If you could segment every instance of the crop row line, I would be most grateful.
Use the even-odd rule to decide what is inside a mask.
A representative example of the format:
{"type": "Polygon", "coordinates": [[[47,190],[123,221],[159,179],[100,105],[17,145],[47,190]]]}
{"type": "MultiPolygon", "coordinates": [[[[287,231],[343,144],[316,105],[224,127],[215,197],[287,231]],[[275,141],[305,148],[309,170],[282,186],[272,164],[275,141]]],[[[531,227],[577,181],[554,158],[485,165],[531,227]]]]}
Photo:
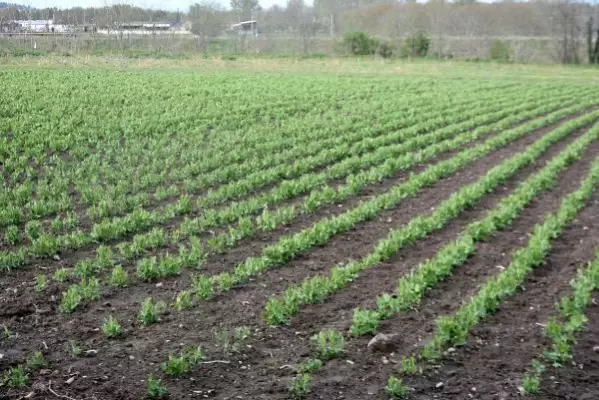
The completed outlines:
{"type": "MultiPolygon", "coordinates": [[[[392,207],[403,198],[415,195],[422,188],[450,174],[462,166],[467,165],[480,157],[545,124],[559,120],[563,113],[567,116],[572,110],[566,109],[511,130],[492,138],[477,146],[463,151],[454,157],[430,167],[422,173],[413,176],[408,182],[395,187],[367,202],[334,218],[322,220],[290,237],[282,237],[278,244],[265,248],[260,258],[248,258],[244,263],[237,266],[232,274],[225,272],[210,278],[200,275],[194,278],[195,290],[199,297],[209,298],[217,291],[226,291],[255,274],[284,263],[302,251],[306,250],[316,244],[324,244],[332,236],[347,230],[361,222],[374,217],[378,212],[392,207]]],[[[138,261],[138,276],[145,280],[151,280],[163,276],[170,276],[179,274],[182,267],[190,267],[190,262],[184,255],[197,252],[196,246],[192,246],[191,250],[181,249],[178,255],[165,254],[159,259],[155,257],[147,257],[138,261]]],[[[575,129],[596,119],[599,111],[577,119],[567,124],[567,128],[575,129]]],[[[558,129],[558,132],[571,132],[567,129],[558,129]]],[[[72,303],[79,304],[79,300],[72,303]]],[[[74,309],[76,306],[67,309],[74,309]]]]}
{"type": "MultiPolygon", "coordinates": [[[[163,277],[179,275],[181,268],[199,268],[205,261],[205,254],[198,240],[194,239],[189,250],[180,245],[179,255],[164,254],[160,257],[146,257],[138,260],[136,276],[143,280],[150,281],[163,277]]],[[[91,277],[96,276],[97,272],[115,265],[118,261],[110,249],[103,246],[98,249],[98,253],[95,260],[80,260],[74,270],[61,269],[56,272],[55,279],[63,281],[73,276],[91,277]]],[[[71,312],[87,297],[75,295],[81,292],[80,284],[72,284],[63,297],[63,309],[71,312]]],[[[112,272],[111,283],[121,287],[130,281],[125,271],[120,266],[112,272]]],[[[163,245],[165,241],[164,233],[160,231],[151,231],[145,243],[152,246],[163,245]]],[[[139,255],[142,242],[134,240],[133,244],[126,246],[120,246],[121,253],[131,257],[139,255]]],[[[250,220],[248,224],[244,224],[236,228],[233,238],[238,239],[243,236],[249,237],[255,232],[250,220]]],[[[294,214],[287,215],[278,213],[277,217],[290,219],[294,214]]],[[[260,217],[260,222],[268,224],[274,221],[265,221],[264,214],[260,217]]],[[[462,136],[476,135],[477,131],[470,133],[466,133],[462,136]]],[[[189,296],[189,292],[183,292],[183,296],[189,296]]],[[[268,228],[268,225],[262,225],[262,228],[268,228]]],[[[583,122],[589,120],[582,117],[583,122]]],[[[88,286],[87,280],[83,286],[88,286]]]]}
{"type": "MultiPolygon", "coordinates": [[[[199,268],[205,261],[205,253],[198,241],[194,239],[189,250],[181,246],[178,256],[166,254],[159,257],[146,257],[137,261],[137,277],[147,282],[158,278],[176,275],[180,273],[181,268],[199,268]]],[[[61,269],[56,272],[55,279],[61,282],[72,277],[82,276],[87,277],[96,276],[97,272],[117,264],[119,260],[115,258],[111,250],[105,247],[100,247],[95,260],[80,260],[74,270],[61,269]]],[[[120,266],[112,272],[111,283],[121,286],[129,283],[129,278],[120,266]]],[[[134,240],[133,244],[120,247],[121,253],[133,257],[140,254],[139,248],[143,246],[144,242],[134,240]]],[[[243,236],[251,236],[255,231],[251,223],[237,227],[234,233],[229,233],[235,240],[243,236]]],[[[164,244],[166,240],[163,232],[152,231],[145,243],[154,246],[164,244]]],[[[63,307],[70,312],[77,307],[82,300],[66,291],[65,295],[67,304],[72,305],[63,307]]],[[[290,219],[293,215],[276,214],[277,217],[290,219]]],[[[76,292],[80,292],[78,284],[71,285],[76,292]]],[[[264,214],[260,217],[260,222],[265,223],[264,214]]],[[[263,230],[270,225],[262,225],[263,230]]],[[[271,317],[268,323],[274,323],[271,317]]],[[[274,222],[270,220],[266,224],[274,222]]],[[[440,209],[439,214],[444,210],[440,209]]],[[[209,245],[213,244],[209,240],[209,245]]],[[[272,303],[268,305],[274,307],[272,303]]]]}
{"type": "MultiPolygon", "coordinates": [[[[251,157],[243,163],[222,166],[204,175],[200,175],[197,171],[187,176],[181,188],[173,188],[159,197],[163,200],[185,193],[192,194],[216,184],[228,183],[217,191],[209,192],[207,202],[213,195],[217,202],[222,194],[233,191],[241,185],[231,180],[244,178],[250,188],[262,187],[279,179],[288,179],[350,156],[356,156],[380,147],[405,139],[409,135],[397,135],[405,130],[414,131],[426,121],[427,125],[421,129],[420,134],[436,127],[451,124],[475,116],[468,101],[462,101],[458,106],[429,114],[439,106],[431,105],[427,106],[415,105],[413,110],[420,109],[418,116],[398,118],[399,113],[390,113],[386,117],[390,122],[381,127],[365,126],[356,133],[350,133],[292,148],[286,152],[270,154],[262,158],[251,157]],[[399,132],[392,134],[384,133],[401,128],[399,132]],[[198,179],[187,179],[198,176],[198,179]]],[[[124,204],[125,207],[110,207],[119,200],[113,199],[107,202],[94,202],[97,206],[88,210],[88,214],[93,220],[121,213],[137,204],[124,204]]],[[[484,114],[490,110],[499,110],[509,104],[511,100],[491,105],[478,111],[484,114]]],[[[140,201],[149,202],[149,196],[140,198],[140,201]]],[[[192,164],[194,169],[203,163],[192,164]]],[[[526,98],[537,98],[536,94],[526,98]]],[[[152,182],[156,185],[161,182],[152,182]]]]}
{"type": "Polygon", "coordinates": [[[552,241],[560,235],[562,231],[578,214],[584,207],[599,183],[599,157],[594,161],[588,176],[584,178],[579,188],[563,199],[557,212],[548,215],[542,224],[538,224],[534,227],[527,246],[514,252],[509,266],[497,276],[488,280],[469,301],[463,304],[454,315],[440,317],[437,321],[437,328],[431,341],[421,350],[421,355],[424,359],[431,360],[439,358],[448,346],[455,346],[463,344],[472,328],[496,310],[506,297],[514,294],[517,289],[532,270],[542,265],[552,245],[552,241]]]}
{"type": "MultiPolygon", "coordinates": [[[[250,187],[257,184],[256,179],[263,185],[281,178],[288,178],[308,170],[354,154],[360,154],[384,144],[379,140],[370,141],[366,139],[391,129],[386,125],[384,129],[373,127],[361,130],[359,134],[346,134],[330,139],[330,147],[322,141],[306,146],[298,146],[285,153],[268,154],[264,159],[246,156],[246,161],[241,164],[226,164],[222,159],[215,160],[210,157],[191,163],[196,170],[189,176],[185,175],[178,177],[185,180],[184,188],[180,188],[171,181],[167,187],[158,187],[155,192],[161,201],[179,195],[184,191],[192,193],[220,182],[227,182],[233,179],[244,177],[256,169],[252,176],[245,179],[250,187]],[[209,164],[216,168],[216,161],[220,164],[220,168],[200,171],[201,166],[209,164]],[[201,172],[210,172],[196,180],[187,179],[201,172]],[[269,167],[271,173],[267,175],[259,170],[264,167],[269,167]],[[342,146],[357,140],[350,148],[342,146]],[[295,162],[292,166],[286,167],[288,161],[295,162]],[[313,154],[317,154],[309,159],[303,158],[313,154]]],[[[43,185],[38,188],[35,200],[31,200],[33,195],[33,185],[21,186],[5,196],[6,208],[0,214],[0,225],[20,223],[25,214],[37,219],[72,209],[71,201],[67,195],[68,179],[54,179],[52,185],[43,185]],[[10,198],[16,202],[12,207],[10,198]]],[[[91,183],[86,179],[82,180],[83,186],[78,189],[84,203],[91,205],[86,214],[94,221],[131,210],[137,207],[150,205],[151,199],[149,193],[137,193],[137,189],[131,190],[130,178],[115,180],[123,187],[120,194],[106,187],[91,183]]],[[[440,124],[462,120],[474,115],[468,102],[464,101],[460,106],[426,116],[421,115],[406,119],[396,118],[394,112],[388,115],[394,129],[433,119],[440,124]]],[[[138,171],[144,181],[143,187],[159,185],[164,182],[164,177],[153,178],[138,171]]],[[[500,109],[509,103],[510,99],[487,107],[489,109],[500,109]]],[[[397,139],[397,135],[391,135],[384,143],[388,144],[397,139]]],[[[527,98],[537,98],[537,92],[527,98]]],[[[232,182],[226,188],[236,187],[232,182]]],[[[119,168],[119,172],[128,168],[119,168]]],[[[234,153],[230,148],[228,154],[234,153]]],[[[430,105],[431,111],[436,109],[430,105]]],[[[88,167],[85,171],[94,169],[88,167]]]]}
{"type": "MultiPolygon", "coordinates": [[[[498,123],[483,127],[478,125],[486,120],[485,116],[472,123],[450,126],[429,134],[424,135],[394,146],[380,148],[368,157],[356,158],[360,163],[349,160],[344,163],[332,166],[324,172],[304,176],[296,180],[286,181],[262,195],[257,196],[218,210],[206,209],[201,217],[184,221],[179,232],[174,232],[172,236],[177,240],[190,235],[197,234],[216,227],[238,221],[238,227],[223,236],[213,238],[216,250],[220,250],[220,244],[224,246],[232,244],[231,238],[239,236],[239,230],[245,230],[248,225],[247,216],[263,209],[262,215],[257,218],[258,229],[271,230],[290,221],[301,213],[309,213],[324,205],[342,201],[358,193],[368,185],[379,181],[399,171],[429,160],[442,153],[453,150],[492,131],[502,129],[522,120],[540,113],[540,109],[536,109],[531,112],[513,115],[498,123]],[[299,208],[288,206],[272,211],[264,208],[303,194],[310,191],[299,208]],[[374,165],[371,169],[347,176],[345,184],[335,188],[331,185],[319,187],[331,179],[339,179],[353,170],[358,170],[369,165],[374,165]],[[457,132],[477,128],[472,132],[453,137],[457,132]],[[410,154],[405,153],[425,146],[423,150],[410,154]],[[426,147],[430,143],[437,143],[426,147]]],[[[557,108],[558,103],[543,107],[543,113],[557,108]]],[[[233,241],[248,237],[244,235],[233,241]]]]}
{"type": "MultiPolygon", "coordinates": [[[[284,236],[280,238],[279,242],[264,249],[260,257],[250,257],[244,262],[236,266],[232,273],[226,272],[210,277],[199,275],[194,278],[194,287],[197,297],[207,299],[218,293],[228,291],[236,285],[244,282],[252,276],[282,265],[316,245],[323,245],[332,237],[353,228],[360,223],[373,218],[380,212],[397,206],[400,201],[408,197],[414,197],[424,186],[429,186],[459,169],[490,153],[535,130],[559,120],[562,113],[558,112],[541,119],[514,129],[508,130],[476,146],[464,150],[452,158],[431,166],[421,173],[413,175],[407,182],[393,187],[386,192],[371,199],[354,208],[334,217],[322,219],[310,227],[290,236],[284,236]]],[[[594,112],[593,116],[583,117],[587,123],[597,117],[594,112]]],[[[558,130],[561,135],[567,135],[568,131],[558,130]]]]}
{"type": "MultiPolygon", "coordinates": [[[[464,210],[474,205],[495,188],[522,168],[532,163],[555,143],[578,129],[599,118],[599,111],[567,123],[491,170],[477,182],[461,188],[444,201],[429,216],[417,216],[402,227],[391,231],[387,237],[377,243],[374,250],[359,261],[351,261],[345,266],[332,268],[329,276],[316,276],[305,280],[302,284],[286,289],[281,298],[270,297],[265,309],[265,319],[271,326],[289,322],[290,317],[298,312],[303,305],[322,301],[325,297],[346,287],[357,278],[360,271],[372,268],[396,255],[398,251],[429,235],[433,231],[441,229],[464,210]]],[[[514,193],[506,198],[482,220],[469,225],[464,236],[444,247],[432,261],[426,262],[400,281],[400,288],[396,296],[384,295],[377,299],[378,310],[374,312],[360,309],[354,310],[354,322],[350,330],[355,336],[373,332],[381,319],[390,317],[393,313],[406,310],[420,300],[426,289],[433,286],[448,275],[452,268],[464,262],[475,250],[474,242],[487,238],[500,227],[495,224],[501,221],[505,224],[513,220],[520,210],[542,189],[549,189],[549,185],[554,182],[559,172],[581,156],[590,143],[599,138],[599,124],[571,145],[540,172],[522,183],[514,193]],[[470,230],[477,232],[476,236],[469,235],[470,230]]]]}
{"type": "MultiPolygon", "coordinates": [[[[189,198],[184,196],[175,204],[168,205],[163,209],[150,212],[143,210],[135,210],[128,217],[93,225],[90,233],[80,232],[55,237],[51,235],[44,234],[34,241],[29,251],[34,256],[52,255],[61,248],[71,248],[76,249],[91,243],[96,240],[104,241],[113,240],[149,227],[158,223],[165,223],[179,215],[189,213],[191,209],[191,202],[189,198]]],[[[333,171],[329,177],[341,177],[344,169],[336,169],[334,164],[329,170],[315,175],[309,175],[294,181],[285,181],[265,195],[258,196],[240,203],[234,203],[229,207],[218,211],[205,210],[202,216],[191,221],[185,221],[182,227],[186,232],[191,233],[218,225],[218,222],[225,222],[262,209],[264,205],[292,197],[320,184],[326,183],[327,171],[333,171]]],[[[27,253],[24,247],[17,252],[8,252],[0,253],[0,265],[17,266],[24,264],[27,253]]],[[[372,163],[381,162],[386,159],[380,155],[387,148],[381,148],[370,157],[364,159],[372,163]]],[[[370,170],[370,182],[373,178],[380,179],[385,175],[380,173],[384,170],[370,170]],[[373,171],[376,175],[372,176],[373,171]]],[[[360,182],[350,176],[347,182],[355,184],[360,182]]],[[[348,169],[360,167],[349,162],[348,169]]],[[[423,158],[411,157],[413,163],[423,158]]],[[[387,162],[384,167],[389,170],[392,165],[387,162]]],[[[455,128],[450,126],[445,129],[450,131],[455,128]]],[[[468,125],[462,129],[468,129],[468,125]]]]}
{"type": "Polygon", "coordinates": [[[452,270],[464,264],[469,257],[476,253],[476,244],[489,238],[498,231],[510,226],[520,213],[540,192],[549,190],[555,184],[560,173],[573,163],[580,159],[590,144],[599,138],[599,123],[595,126],[560,153],[538,172],[520,184],[513,193],[500,201],[495,208],[489,211],[483,219],[472,222],[463,231],[455,241],[450,242],[441,248],[432,259],[426,260],[404,277],[399,280],[396,292],[392,295],[385,293],[378,297],[376,303],[376,310],[356,308],[354,312],[353,321],[350,332],[355,335],[362,335],[375,332],[381,320],[390,318],[393,314],[407,311],[418,304],[426,292],[451,275],[452,270]]]}
{"type": "Polygon", "coordinates": [[[544,352],[541,360],[535,358],[531,364],[531,371],[523,375],[522,386],[525,391],[532,394],[538,393],[540,386],[540,377],[546,368],[546,364],[556,367],[567,365],[572,361],[572,348],[576,341],[576,334],[582,331],[589,320],[583,311],[591,304],[593,292],[599,289],[599,251],[596,251],[594,260],[579,270],[576,278],[570,282],[574,292],[569,296],[563,296],[556,304],[557,314],[551,316],[545,324],[545,336],[549,339],[549,344],[544,352]]]}
{"type": "MultiPolygon", "coordinates": [[[[389,176],[399,170],[408,168],[416,163],[425,161],[444,151],[448,151],[494,130],[504,128],[523,118],[524,114],[520,115],[516,114],[501,122],[488,127],[478,127],[472,132],[466,132],[446,142],[439,141],[449,129],[443,129],[431,135],[432,143],[438,143],[423,152],[401,156],[394,153],[385,155],[386,162],[381,166],[348,178],[346,184],[334,189],[327,186],[313,190],[298,209],[294,206],[287,206],[271,211],[265,209],[261,215],[256,218],[256,228],[250,219],[236,213],[231,215],[231,210],[225,208],[214,213],[207,209],[203,216],[195,220],[188,220],[183,223],[180,230],[176,230],[169,236],[164,231],[155,229],[145,234],[136,235],[130,243],[121,242],[118,246],[121,258],[113,260],[115,264],[141,255],[148,249],[155,249],[169,242],[178,243],[183,238],[216,227],[220,223],[227,223],[240,218],[239,223],[224,234],[217,235],[207,241],[209,246],[213,251],[220,251],[235,244],[239,240],[250,237],[258,230],[266,231],[274,229],[283,224],[288,223],[301,213],[309,213],[326,204],[342,201],[358,193],[370,184],[389,176]]],[[[273,203],[297,194],[297,191],[286,191],[281,195],[274,192],[274,198],[263,201],[250,200],[251,209],[237,208],[247,212],[261,209],[263,203],[273,203]]],[[[544,114],[553,107],[548,105],[524,115],[544,114]]],[[[426,135],[412,140],[416,142],[425,139],[426,135]]],[[[311,185],[303,185],[296,189],[309,188],[311,185]]],[[[409,140],[403,144],[409,145],[409,140]]],[[[571,111],[564,111],[565,115],[571,111]]]]}
{"type": "MultiPolygon", "coordinates": [[[[169,168],[163,161],[170,160],[174,162],[185,160],[186,168],[190,168],[197,173],[206,172],[202,167],[208,165],[205,163],[209,160],[210,169],[218,168],[227,165],[226,160],[232,156],[237,157],[235,162],[246,160],[257,156],[257,152],[247,145],[241,147],[242,152],[234,151],[235,147],[231,143],[221,144],[222,148],[216,149],[212,145],[205,149],[201,153],[197,151],[196,147],[185,143],[181,144],[181,140],[170,142],[166,149],[159,146],[155,149],[161,154],[154,154],[162,162],[150,164],[157,171],[166,172],[169,168]],[[175,153],[178,157],[169,157],[165,159],[161,153],[166,156],[175,153]],[[191,155],[191,160],[186,157],[187,153],[191,155]],[[177,148],[172,148],[172,146],[180,146],[177,148]]],[[[78,162],[79,167],[71,172],[81,172],[85,175],[80,176],[80,180],[87,182],[91,173],[97,179],[100,171],[92,163],[102,160],[92,156],[78,162]],[[86,161],[93,162],[90,164],[86,161]]],[[[108,157],[107,162],[108,162],[106,171],[116,175],[111,179],[115,182],[122,182],[126,175],[127,181],[131,180],[131,175],[120,169],[114,170],[112,157],[108,157]]],[[[155,179],[149,180],[145,180],[146,175],[150,174],[151,170],[144,170],[146,163],[141,164],[136,161],[135,155],[130,155],[128,159],[138,168],[143,168],[139,171],[144,180],[144,187],[147,184],[152,185],[155,179]]],[[[260,146],[265,147],[266,145],[263,131],[258,134],[246,134],[241,137],[246,138],[256,136],[256,141],[260,146]]],[[[287,135],[286,142],[277,137],[276,142],[286,146],[290,146],[290,142],[296,142],[287,135]]],[[[310,129],[307,134],[302,135],[299,139],[306,140],[305,144],[311,143],[304,137],[314,135],[310,129]]],[[[398,104],[392,105],[390,102],[388,111],[397,111],[398,104]]],[[[140,155],[146,154],[149,149],[139,147],[140,155]]],[[[123,163],[123,157],[126,155],[119,151],[119,163],[123,163]]],[[[58,157],[54,160],[60,165],[65,165],[58,157]]],[[[104,148],[102,154],[110,154],[109,149],[104,148]]],[[[181,175],[180,169],[176,168],[172,171],[181,175]]],[[[51,175],[54,178],[59,171],[54,170],[51,175]]],[[[411,104],[406,100],[405,105],[412,107],[416,104],[411,104]]],[[[352,125],[348,122],[345,128],[350,130],[352,125]]],[[[392,113],[385,113],[382,114],[386,118],[392,113]]],[[[128,190],[131,185],[126,185],[123,190],[128,190]]],[[[266,154],[276,153],[278,151],[268,151],[266,154]]],[[[310,126],[300,125],[309,130],[310,126]]],[[[37,179],[39,172],[32,177],[37,179]]],[[[420,99],[423,103],[427,99],[420,99]]],[[[318,137],[312,139],[320,139],[322,135],[318,137]]],[[[409,108],[406,110],[414,110],[414,108],[409,108]]],[[[1,197],[6,197],[5,193],[1,197]]],[[[380,106],[381,102],[376,103],[380,106]]],[[[269,150],[276,150],[272,148],[269,150]]]]}
{"type": "MultiPolygon", "coordinates": [[[[219,188],[211,189],[202,199],[202,204],[197,204],[197,208],[218,204],[225,200],[245,195],[254,190],[282,179],[289,179],[349,157],[355,157],[373,150],[405,139],[426,121],[426,125],[419,130],[421,134],[435,127],[460,121],[476,115],[466,102],[460,106],[427,115],[424,112],[418,116],[401,119],[391,112],[392,128],[387,125],[383,128],[375,127],[366,127],[356,134],[344,134],[328,140],[314,142],[309,145],[295,147],[285,153],[275,153],[262,158],[251,157],[241,164],[226,165],[193,179],[185,179],[182,187],[172,185],[167,188],[158,187],[156,191],[160,196],[160,202],[184,194],[194,194],[204,189],[223,184],[219,188]],[[393,133],[383,133],[393,129],[402,129],[393,133]]],[[[137,206],[143,206],[151,204],[150,195],[145,193],[133,202],[127,201],[127,196],[113,196],[105,200],[94,201],[94,205],[88,209],[87,214],[94,221],[128,211],[137,206]]],[[[510,102],[503,102],[485,108],[479,111],[484,114],[488,110],[500,110],[510,102]]],[[[103,192],[97,190],[94,196],[103,192]]],[[[154,182],[157,186],[161,182],[154,182]]],[[[193,166],[202,165],[197,163],[193,166]]]]}

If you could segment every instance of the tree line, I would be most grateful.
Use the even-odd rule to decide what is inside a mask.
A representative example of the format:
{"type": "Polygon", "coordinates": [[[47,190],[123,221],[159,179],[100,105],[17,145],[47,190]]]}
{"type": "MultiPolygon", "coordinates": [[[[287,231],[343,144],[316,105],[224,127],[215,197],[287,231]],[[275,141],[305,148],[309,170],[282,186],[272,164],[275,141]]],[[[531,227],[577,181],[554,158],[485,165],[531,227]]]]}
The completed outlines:
{"type": "Polygon", "coordinates": [[[173,11],[147,9],[124,4],[95,8],[73,8],[67,9],[47,8],[39,9],[5,4],[0,6],[0,21],[23,19],[53,19],[55,23],[75,25],[94,25],[101,29],[118,29],[121,23],[134,21],[153,22],[168,22],[174,25],[184,26],[195,34],[199,49],[204,50],[234,23],[257,19],[260,36],[272,39],[291,38],[298,42],[301,52],[310,53],[318,40],[325,37],[338,38],[348,34],[365,33],[382,44],[381,37],[390,44],[404,42],[406,38],[423,35],[430,39],[429,53],[439,57],[471,55],[480,56],[493,51],[506,53],[508,59],[526,59],[532,57],[534,52],[545,52],[555,61],[570,63],[588,62],[599,63],[599,7],[586,2],[569,0],[539,0],[524,2],[508,0],[491,3],[480,3],[473,0],[429,0],[423,4],[412,0],[314,0],[314,5],[308,5],[302,0],[287,0],[285,6],[260,7],[259,0],[231,0],[227,7],[214,0],[202,0],[185,10],[173,11]]]}

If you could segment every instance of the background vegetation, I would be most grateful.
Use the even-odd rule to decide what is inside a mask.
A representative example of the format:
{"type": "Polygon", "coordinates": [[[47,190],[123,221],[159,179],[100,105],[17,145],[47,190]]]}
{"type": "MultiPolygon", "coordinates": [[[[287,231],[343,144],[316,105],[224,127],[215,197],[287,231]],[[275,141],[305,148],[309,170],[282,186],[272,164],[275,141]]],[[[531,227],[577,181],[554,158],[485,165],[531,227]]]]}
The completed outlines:
{"type": "Polygon", "coordinates": [[[9,21],[21,19],[53,19],[55,23],[94,28],[71,35],[30,36],[26,35],[0,35],[0,55],[30,55],[48,52],[63,54],[83,53],[101,55],[108,52],[134,56],[151,55],[163,57],[185,54],[248,54],[298,56],[364,55],[387,58],[400,57],[456,58],[479,61],[489,59],[502,62],[596,63],[599,43],[599,7],[588,3],[568,0],[548,1],[479,3],[469,0],[451,2],[433,0],[423,3],[382,0],[315,0],[313,6],[306,5],[303,0],[288,0],[285,7],[262,8],[257,0],[233,0],[227,8],[211,0],[204,0],[183,11],[150,10],[123,4],[100,8],[38,9],[0,3],[0,32],[6,32],[9,21]],[[121,29],[122,24],[130,21],[169,22],[176,28],[171,32],[136,34],[121,29]],[[240,35],[230,30],[231,24],[248,19],[258,20],[258,35],[240,35]]]}

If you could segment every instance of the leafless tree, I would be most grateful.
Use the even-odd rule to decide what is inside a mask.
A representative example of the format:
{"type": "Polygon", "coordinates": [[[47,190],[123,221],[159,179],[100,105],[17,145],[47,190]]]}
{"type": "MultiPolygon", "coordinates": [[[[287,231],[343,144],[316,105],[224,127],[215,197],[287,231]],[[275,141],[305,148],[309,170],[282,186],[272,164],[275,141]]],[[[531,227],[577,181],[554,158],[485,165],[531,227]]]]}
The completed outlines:
{"type": "Polygon", "coordinates": [[[537,6],[546,19],[546,29],[548,34],[552,40],[552,47],[555,60],[567,64],[580,62],[580,57],[581,41],[583,25],[582,21],[581,4],[573,0],[550,0],[548,1],[538,1],[537,6]]]}
{"type": "Polygon", "coordinates": [[[599,15],[599,9],[597,6],[593,6],[589,13],[589,14],[586,26],[586,32],[587,48],[588,60],[589,64],[599,64],[599,24],[597,24],[598,19],[599,15]]]}
{"type": "Polygon", "coordinates": [[[190,6],[188,17],[191,23],[191,32],[196,35],[198,39],[198,50],[202,52],[208,51],[210,40],[221,34],[225,30],[227,23],[227,16],[226,12],[220,4],[215,1],[208,0],[190,6]]]}
{"type": "Polygon", "coordinates": [[[237,22],[251,20],[254,12],[258,9],[259,5],[258,0],[231,0],[230,6],[233,11],[237,17],[237,22]]]}
{"type": "Polygon", "coordinates": [[[576,4],[572,3],[568,0],[564,0],[557,3],[555,21],[561,37],[560,50],[560,58],[563,63],[580,63],[580,58],[579,54],[581,30],[578,24],[578,8],[576,4]]]}
{"type": "Polygon", "coordinates": [[[299,39],[301,44],[301,50],[303,54],[308,54],[317,29],[316,18],[313,12],[304,2],[304,0],[288,0],[285,13],[287,22],[293,36],[299,39]]]}

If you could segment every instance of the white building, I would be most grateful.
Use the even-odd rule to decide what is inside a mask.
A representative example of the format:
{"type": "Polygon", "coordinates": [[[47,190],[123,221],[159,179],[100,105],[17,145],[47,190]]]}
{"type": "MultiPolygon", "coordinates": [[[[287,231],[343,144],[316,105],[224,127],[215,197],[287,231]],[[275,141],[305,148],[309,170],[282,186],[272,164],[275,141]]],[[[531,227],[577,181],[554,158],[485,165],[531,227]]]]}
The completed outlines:
{"type": "Polygon", "coordinates": [[[56,33],[71,33],[75,31],[75,26],[60,24],[55,24],[53,20],[14,20],[16,21],[11,21],[0,24],[0,32],[7,33],[26,33],[33,34],[56,33]]]}
{"type": "Polygon", "coordinates": [[[54,31],[55,27],[53,20],[17,20],[16,23],[20,25],[21,29],[26,32],[33,32],[37,33],[52,32],[54,31]]]}
{"type": "Polygon", "coordinates": [[[236,32],[240,35],[258,36],[257,20],[250,20],[246,21],[240,22],[231,26],[231,30],[236,32]]]}

